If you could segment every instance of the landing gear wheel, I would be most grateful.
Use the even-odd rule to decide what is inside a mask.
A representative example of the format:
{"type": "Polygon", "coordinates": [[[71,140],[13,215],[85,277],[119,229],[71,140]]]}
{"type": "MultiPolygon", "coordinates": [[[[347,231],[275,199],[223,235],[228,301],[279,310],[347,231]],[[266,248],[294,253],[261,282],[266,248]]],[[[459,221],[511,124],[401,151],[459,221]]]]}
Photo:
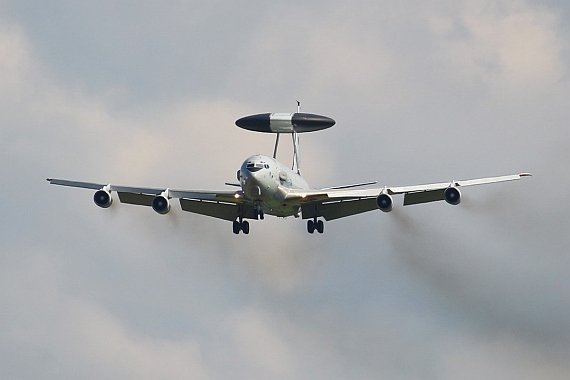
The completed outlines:
{"type": "Polygon", "coordinates": [[[313,220],[308,220],[307,225],[307,229],[308,233],[313,234],[315,230],[315,224],[313,220]]]}
{"type": "Polygon", "coordinates": [[[238,235],[241,230],[244,234],[249,234],[250,229],[249,226],[249,222],[247,221],[241,221],[243,222],[238,221],[234,221],[233,224],[233,233],[238,235]]]}
{"type": "Polygon", "coordinates": [[[249,222],[247,221],[243,221],[241,225],[241,228],[244,234],[249,234],[249,222]]]}
{"type": "Polygon", "coordinates": [[[314,220],[308,220],[307,223],[307,229],[308,233],[312,234],[316,231],[315,230],[319,232],[321,235],[324,231],[324,222],[321,220],[317,220],[317,218],[312,219],[314,220]]]}
{"type": "Polygon", "coordinates": [[[321,235],[324,231],[324,222],[322,220],[318,220],[318,221],[315,226],[317,230],[321,235]]]}
{"type": "Polygon", "coordinates": [[[235,234],[239,234],[239,233],[241,229],[241,225],[238,221],[234,221],[233,224],[233,233],[235,234]]]}

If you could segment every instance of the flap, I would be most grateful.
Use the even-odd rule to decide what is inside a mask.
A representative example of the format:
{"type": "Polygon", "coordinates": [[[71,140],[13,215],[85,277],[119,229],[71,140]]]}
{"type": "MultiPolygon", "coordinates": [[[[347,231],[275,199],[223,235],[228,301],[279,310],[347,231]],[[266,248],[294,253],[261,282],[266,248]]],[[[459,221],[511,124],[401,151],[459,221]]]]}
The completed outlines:
{"type": "Polygon", "coordinates": [[[334,201],[318,203],[307,203],[301,205],[302,211],[302,219],[308,219],[318,217],[323,217],[328,221],[361,213],[377,209],[376,200],[375,198],[363,198],[359,199],[355,199],[334,201]]]}
{"type": "Polygon", "coordinates": [[[153,200],[155,196],[153,195],[141,194],[125,192],[117,192],[120,200],[123,203],[132,204],[136,205],[151,206],[153,200]]]}
{"type": "Polygon", "coordinates": [[[444,194],[445,189],[439,189],[435,190],[423,191],[419,192],[407,193],[404,196],[404,206],[409,205],[425,203],[443,200],[445,199],[444,194]]]}
{"type": "Polygon", "coordinates": [[[180,203],[182,210],[198,214],[217,218],[230,221],[235,221],[241,213],[242,217],[248,219],[254,219],[254,207],[248,204],[242,204],[204,200],[188,199],[180,198],[180,203]]]}

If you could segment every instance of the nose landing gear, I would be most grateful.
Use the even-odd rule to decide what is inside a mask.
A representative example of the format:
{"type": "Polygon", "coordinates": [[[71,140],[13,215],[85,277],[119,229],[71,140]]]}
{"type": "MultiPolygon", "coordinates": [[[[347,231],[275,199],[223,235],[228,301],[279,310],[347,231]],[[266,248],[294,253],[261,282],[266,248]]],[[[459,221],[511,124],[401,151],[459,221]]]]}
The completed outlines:
{"type": "Polygon", "coordinates": [[[321,220],[317,220],[317,218],[312,219],[314,220],[308,220],[307,225],[307,229],[308,233],[312,234],[317,230],[321,235],[324,231],[324,222],[321,220]]]}

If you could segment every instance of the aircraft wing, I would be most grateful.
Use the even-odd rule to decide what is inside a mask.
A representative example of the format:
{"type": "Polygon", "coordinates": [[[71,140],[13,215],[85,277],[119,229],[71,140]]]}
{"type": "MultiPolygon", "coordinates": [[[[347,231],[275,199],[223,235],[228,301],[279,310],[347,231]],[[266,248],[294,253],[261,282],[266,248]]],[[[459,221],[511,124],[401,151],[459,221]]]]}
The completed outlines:
{"type": "MultiPolygon", "coordinates": [[[[241,214],[245,218],[254,219],[254,208],[251,202],[239,196],[239,193],[234,190],[211,191],[207,190],[175,190],[164,188],[131,187],[108,184],[74,181],[58,179],[48,179],[49,184],[96,190],[97,192],[104,191],[110,196],[111,192],[117,192],[119,199],[122,203],[154,207],[153,202],[157,196],[163,196],[169,200],[174,198],[179,199],[182,210],[226,220],[233,221],[241,214]]],[[[103,205],[100,207],[108,207],[112,201],[111,199],[107,205],[103,205]]]]}
{"type": "MultiPolygon", "coordinates": [[[[525,172],[520,174],[456,181],[397,187],[372,188],[362,189],[347,189],[341,187],[318,190],[293,190],[287,195],[286,200],[297,201],[301,204],[303,219],[322,217],[328,220],[332,220],[373,210],[378,209],[377,198],[382,194],[386,194],[389,205],[382,211],[390,211],[392,207],[392,200],[391,195],[404,194],[403,206],[437,201],[446,200],[445,193],[447,189],[517,180],[531,175],[525,172]]],[[[458,205],[461,195],[457,189],[456,198],[447,202],[458,205]]]]}

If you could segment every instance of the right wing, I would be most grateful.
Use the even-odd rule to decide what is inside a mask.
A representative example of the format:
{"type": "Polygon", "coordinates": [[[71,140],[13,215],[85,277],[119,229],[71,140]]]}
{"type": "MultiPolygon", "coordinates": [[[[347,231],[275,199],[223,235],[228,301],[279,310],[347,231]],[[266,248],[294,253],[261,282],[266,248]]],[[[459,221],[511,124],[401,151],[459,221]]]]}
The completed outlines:
{"type": "Polygon", "coordinates": [[[133,187],[58,179],[47,179],[50,184],[96,190],[95,197],[99,195],[104,197],[109,196],[107,202],[95,200],[96,204],[102,207],[108,207],[112,202],[111,192],[117,192],[119,199],[122,203],[147,206],[162,214],[168,213],[169,207],[169,200],[173,198],[179,199],[182,210],[194,213],[231,221],[235,221],[240,215],[244,218],[254,219],[254,208],[250,201],[243,198],[240,192],[224,190],[219,191],[199,190],[173,190],[166,188],[133,187]],[[152,203],[159,197],[164,197],[165,201],[161,206],[152,203]]]}
{"type": "Polygon", "coordinates": [[[293,190],[287,195],[286,200],[295,201],[301,204],[303,219],[322,217],[328,220],[332,220],[378,209],[388,212],[392,209],[392,200],[391,195],[404,194],[404,206],[423,203],[445,200],[452,204],[458,204],[460,200],[460,194],[457,187],[461,187],[517,180],[531,175],[527,173],[520,174],[456,181],[398,187],[393,187],[358,189],[346,189],[342,187],[314,190],[293,190]],[[457,190],[455,199],[446,199],[446,191],[450,188],[457,190]],[[385,194],[384,199],[388,202],[385,208],[380,208],[377,202],[380,195],[385,194]]]}

